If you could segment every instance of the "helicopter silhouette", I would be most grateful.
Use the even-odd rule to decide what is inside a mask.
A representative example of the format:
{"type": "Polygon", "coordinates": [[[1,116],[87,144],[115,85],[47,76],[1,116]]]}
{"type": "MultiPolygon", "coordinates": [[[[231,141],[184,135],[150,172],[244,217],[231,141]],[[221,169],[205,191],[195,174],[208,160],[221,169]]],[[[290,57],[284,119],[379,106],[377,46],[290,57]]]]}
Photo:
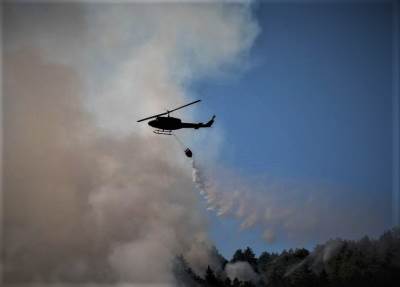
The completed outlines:
{"type": "Polygon", "coordinates": [[[170,116],[170,113],[196,103],[200,102],[202,100],[198,100],[179,107],[172,110],[167,110],[166,112],[155,115],[138,120],[137,122],[141,122],[155,118],[155,119],[148,122],[148,125],[157,129],[153,131],[155,134],[166,135],[172,135],[172,131],[184,128],[191,128],[195,129],[204,128],[208,128],[212,126],[214,122],[215,115],[206,123],[190,123],[182,122],[181,119],[170,116]]]}

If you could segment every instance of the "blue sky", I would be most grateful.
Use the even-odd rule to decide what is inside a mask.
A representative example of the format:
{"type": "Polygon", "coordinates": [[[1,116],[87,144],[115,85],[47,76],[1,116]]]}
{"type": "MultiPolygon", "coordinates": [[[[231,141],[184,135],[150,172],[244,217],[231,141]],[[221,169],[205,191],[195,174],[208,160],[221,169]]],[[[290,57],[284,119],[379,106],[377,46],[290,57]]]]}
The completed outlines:
{"type": "MultiPolygon", "coordinates": [[[[254,14],[262,30],[248,57],[250,68],[233,76],[214,78],[196,82],[192,88],[207,103],[199,110],[207,117],[211,109],[217,116],[217,123],[224,131],[224,142],[220,157],[223,163],[240,171],[244,176],[267,174],[279,178],[335,185],[350,189],[355,194],[349,194],[349,200],[359,192],[365,197],[375,201],[388,227],[391,223],[392,129],[392,14],[391,3],[334,3],[324,4],[311,2],[306,4],[282,3],[258,3],[254,8],[254,14]]],[[[249,245],[257,252],[264,250],[279,250],[296,246],[293,242],[284,239],[268,246],[260,237],[260,230],[255,229],[251,232],[240,232],[236,220],[220,219],[210,213],[212,236],[219,250],[226,256],[231,256],[235,249],[249,245]]],[[[312,247],[316,242],[309,241],[308,247],[312,247]]]]}

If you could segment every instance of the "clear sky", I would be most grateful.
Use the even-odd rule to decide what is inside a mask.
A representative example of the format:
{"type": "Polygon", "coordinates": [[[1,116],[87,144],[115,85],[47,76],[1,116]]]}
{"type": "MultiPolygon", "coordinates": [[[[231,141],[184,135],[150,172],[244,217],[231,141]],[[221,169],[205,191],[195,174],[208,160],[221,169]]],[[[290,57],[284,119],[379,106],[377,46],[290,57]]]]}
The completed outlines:
{"type": "MultiPolygon", "coordinates": [[[[224,130],[224,140],[221,157],[223,163],[236,168],[244,175],[266,174],[278,177],[342,186],[350,189],[353,193],[362,192],[364,197],[372,199],[380,209],[387,228],[391,223],[392,131],[392,3],[332,3],[324,4],[311,2],[306,4],[286,3],[259,3],[254,9],[261,31],[249,56],[250,66],[246,71],[237,75],[210,79],[195,83],[193,89],[206,102],[205,117],[212,109],[217,115],[217,122],[224,130]]],[[[250,232],[240,232],[236,220],[219,219],[210,212],[212,236],[221,252],[229,257],[237,247],[253,246],[256,252],[293,247],[293,242],[283,240],[268,246],[260,237],[260,231],[250,232]]],[[[309,242],[310,248],[317,242],[309,242]]],[[[354,196],[350,193],[349,200],[354,196]]]]}

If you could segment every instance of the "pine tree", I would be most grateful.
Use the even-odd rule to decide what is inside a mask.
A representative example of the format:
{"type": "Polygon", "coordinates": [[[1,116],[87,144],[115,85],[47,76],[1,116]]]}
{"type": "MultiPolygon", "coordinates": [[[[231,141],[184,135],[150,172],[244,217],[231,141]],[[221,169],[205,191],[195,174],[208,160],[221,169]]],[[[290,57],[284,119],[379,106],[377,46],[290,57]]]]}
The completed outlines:
{"type": "Polygon", "coordinates": [[[238,280],[236,277],[233,281],[232,287],[239,287],[241,285],[239,280],[238,280]]]}
{"type": "Polygon", "coordinates": [[[267,252],[263,252],[258,259],[257,269],[259,273],[265,272],[266,267],[269,262],[270,262],[271,258],[271,254],[267,252]]]}
{"type": "Polygon", "coordinates": [[[234,254],[231,260],[231,263],[234,263],[240,261],[244,261],[244,255],[242,249],[238,249],[234,254]]]}
{"type": "Polygon", "coordinates": [[[253,251],[250,247],[247,247],[243,253],[244,260],[242,261],[247,261],[253,269],[253,270],[257,272],[257,260],[253,251]]]}
{"type": "Polygon", "coordinates": [[[208,266],[206,270],[205,276],[205,280],[206,286],[218,286],[218,281],[216,276],[215,275],[214,271],[208,266]]]}

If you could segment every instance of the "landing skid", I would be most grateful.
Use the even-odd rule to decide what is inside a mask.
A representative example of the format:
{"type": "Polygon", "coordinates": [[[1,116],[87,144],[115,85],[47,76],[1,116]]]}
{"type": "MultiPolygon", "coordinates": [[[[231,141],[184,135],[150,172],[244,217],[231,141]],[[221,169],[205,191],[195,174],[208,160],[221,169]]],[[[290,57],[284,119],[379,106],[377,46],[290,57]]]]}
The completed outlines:
{"type": "Polygon", "coordinates": [[[154,130],[153,133],[161,135],[173,135],[171,130],[154,130]]]}

